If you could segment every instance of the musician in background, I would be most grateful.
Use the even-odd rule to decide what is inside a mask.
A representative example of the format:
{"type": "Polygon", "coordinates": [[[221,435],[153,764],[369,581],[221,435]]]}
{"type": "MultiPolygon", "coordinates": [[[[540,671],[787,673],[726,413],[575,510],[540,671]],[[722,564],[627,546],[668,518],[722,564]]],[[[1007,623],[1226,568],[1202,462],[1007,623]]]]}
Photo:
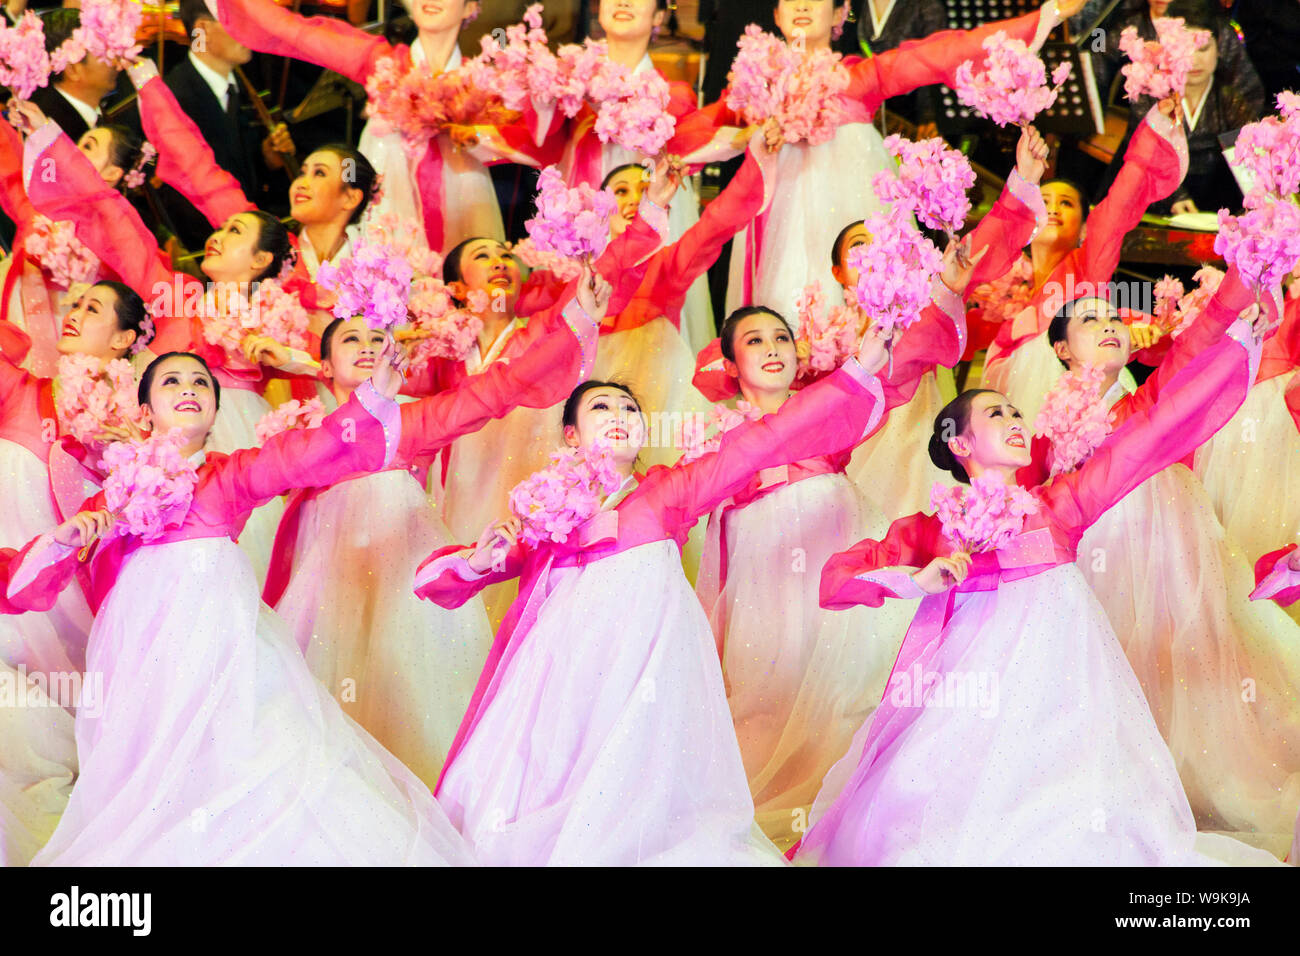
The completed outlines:
{"type": "MultiPolygon", "coordinates": [[[[242,109],[245,97],[234,68],[249,63],[253,51],[234,40],[209,11],[203,0],[180,0],[180,16],[191,45],[187,55],[166,73],[164,81],[212,149],[217,163],[237,179],[245,195],[263,209],[281,214],[288,213],[284,201],[288,181],[283,154],[295,148],[286,126],[280,123],[270,135],[254,122],[248,110],[242,109]]],[[[191,250],[200,248],[211,232],[211,225],[181,194],[166,186],[158,191],[183,244],[191,250]]]]}
{"type": "MultiPolygon", "coordinates": [[[[1153,213],[1176,214],[1240,207],[1242,196],[1223,154],[1218,136],[1259,119],[1265,107],[1263,90],[1252,67],[1244,73],[1239,60],[1226,60],[1219,52],[1233,44],[1240,48],[1239,40],[1218,11],[1207,4],[1178,0],[1168,5],[1167,16],[1184,18],[1190,27],[1208,30],[1212,38],[1196,52],[1183,96],[1189,153],[1189,169],[1180,187],[1166,200],[1151,206],[1153,213]]],[[[1106,189],[1117,173],[1137,124],[1132,117],[1139,116],[1155,102],[1144,98],[1134,105],[1125,138],[1117,150],[1105,180],[1106,189]]]]}
{"type": "MultiPolygon", "coordinates": [[[[31,100],[75,142],[101,119],[103,101],[116,89],[120,72],[116,66],[88,53],[81,61],[68,65],[63,72],[51,76],[51,84],[36,91],[31,100]]],[[[80,25],[79,10],[65,8],[48,11],[43,18],[46,51],[52,52],[64,43],[80,25]]],[[[133,118],[128,116],[116,117],[114,121],[139,131],[138,114],[132,108],[133,118]]]]}

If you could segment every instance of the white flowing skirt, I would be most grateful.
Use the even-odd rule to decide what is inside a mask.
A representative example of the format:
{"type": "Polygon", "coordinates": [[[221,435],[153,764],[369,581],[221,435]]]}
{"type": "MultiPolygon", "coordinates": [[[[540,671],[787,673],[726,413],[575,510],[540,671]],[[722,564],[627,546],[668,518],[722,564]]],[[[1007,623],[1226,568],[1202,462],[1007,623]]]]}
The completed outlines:
{"type": "Polygon", "coordinates": [[[1211,861],[1195,852],[1199,845],[1235,862],[1276,863],[1276,857],[1225,838],[1200,838],[1176,769],[1118,639],[1076,565],[1070,564],[987,591],[961,595],[929,668],[891,676],[885,697],[897,704],[882,750],[858,773],[865,728],[827,779],[828,798],[819,797],[814,808],[814,827],[828,813],[832,795],[839,793],[836,815],[827,820],[820,862],[843,865],[1184,865],[1211,861]]]}
{"type": "Polygon", "coordinates": [[[416,597],[413,590],[414,573],[431,552],[449,544],[451,539],[416,480],[405,471],[385,471],[343,482],[317,496],[303,507],[290,582],[276,608],[304,652],[312,673],[325,685],[346,712],[432,789],[473,692],[493,637],[481,601],[475,599],[452,611],[416,597]]]}
{"type": "MultiPolygon", "coordinates": [[[[852,123],[841,126],[832,140],[818,145],[797,144],[785,146],[776,159],[775,191],[768,213],[753,285],[752,303],[779,311],[797,330],[798,316],[794,299],[803,288],[817,280],[828,294],[839,287],[831,272],[834,239],[845,226],[883,210],[870,184],[877,172],[896,169],[896,163],[885,149],[879,131],[870,123],[852,123]]],[[[747,229],[737,234],[731,259],[727,305],[728,315],[743,305],[747,229]]]]}
{"type": "Polygon", "coordinates": [[[847,470],[848,475],[881,512],[887,521],[929,510],[931,488],[936,481],[951,482],[951,476],[933,465],[927,452],[935,420],[945,404],[935,373],[927,371],[911,401],[890,411],[883,427],[854,451],[847,470]]]}
{"type": "MultiPolygon", "coordinates": [[[[1252,563],[1264,554],[1300,540],[1300,434],[1285,404],[1285,390],[1300,371],[1276,376],[1251,388],[1243,405],[1225,427],[1198,450],[1195,460],[1196,475],[1200,478],[1229,537],[1242,548],[1252,563]]],[[[1287,609],[1293,618],[1300,622],[1300,603],[1287,609]]]]}
{"type": "Polygon", "coordinates": [[[827,770],[846,753],[854,733],[876,708],[917,602],[888,602],[882,607],[830,612],[819,607],[820,573],[829,557],[866,537],[882,538],[888,525],[844,475],[818,475],[780,489],[726,515],[727,581],[720,594],[702,595],[715,633],[724,639],[723,665],[731,710],[760,826],[780,848],[788,848],[806,828],[807,814],[827,770]]]}
{"type": "MultiPolygon", "coordinates": [[[[223,390],[219,409],[206,446],[210,450],[227,454],[242,449],[259,447],[255,429],[258,422],[271,409],[271,405],[258,393],[248,390],[229,388],[223,390]]],[[[249,557],[259,588],[265,583],[275,536],[284,510],[284,501],[278,497],[253,511],[238,538],[239,545],[249,557]]]]}
{"type": "Polygon", "coordinates": [[[262,603],[246,557],[230,540],[211,538],[146,547],[130,556],[94,624],[87,671],[102,674],[104,694],[99,714],[77,716],[77,743],[81,772],[66,811],[51,840],[33,862],[44,865],[394,865],[471,863],[469,853],[425,786],[346,715],[310,673],[281,620],[262,603]]]}
{"type": "Polygon", "coordinates": [[[682,574],[676,546],[669,540],[627,550],[582,568],[553,571],[554,588],[541,607],[537,621],[495,677],[496,692],[444,777],[438,798],[483,863],[501,865],[740,865],[784,862],[753,822],[754,812],[726,700],[715,644],[699,602],[682,574]]]}
{"type": "Polygon", "coordinates": [[[1079,566],[1104,608],[1138,678],[1162,735],[1171,749],[1200,830],[1227,831],[1284,856],[1300,806],[1300,628],[1272,602],[1248,600],[1254,578],[1246,558],[1223,531],[1197,478],[1183,465],[1174,465],[1140,485],[1084,534],[1079,547],[1079,566]]]}

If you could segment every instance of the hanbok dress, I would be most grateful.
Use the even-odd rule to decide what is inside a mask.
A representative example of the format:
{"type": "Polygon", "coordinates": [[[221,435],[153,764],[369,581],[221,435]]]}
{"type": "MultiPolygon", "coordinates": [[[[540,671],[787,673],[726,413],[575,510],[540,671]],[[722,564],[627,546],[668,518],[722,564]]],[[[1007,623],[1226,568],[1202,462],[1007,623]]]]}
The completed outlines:
{"type": "Polygon", "coordinates": [[[425,496],[426,474],[442,447],[519,406],[549,408],[585,378],[596,350],[597,326],[574,302],[564,310],[564,317],[538,317],[554,329],[513,361],[498,362],[438,395],[401,405],[402,440],[391,463],[382,471],[351,475],[333,485],[299,489],[290,494],[275,544],[264,600],[284,619],[312,670],[348,714],[432,788],[468,703],[493,638],[482,602],[476,599],[452,611],[418,599],[412,592],[413,574],[428,554],[454,540],[425,496]]]}
{"type": "MultiPolygon", "coordinates": [[[[282,621],[265,606],[247,558],[234,542],[243,521],[260,503],[293,489],[388,466],[401,440],[398,407],[366,383],[317,429],[291,430],[272,437],[260,448],[226,454],[197,452],[198,482],[184,520],[148,544],[129,534],[96,544],[89,570],[96,613],[86,670],[103,675],[103,700],[96,713],[78,712],[76,730],[80,775],[56,831],[33,865],[359,865],[470,864],[473,859],[424,784],[344,714],[312,674],[282,621]]],[[[17,605],[45,600],[77,574],[78,549],[60,545],[48,533],[28,544],[12,574],[8,599],[17,605]]],[[[102,495],[86,503],[87,509],[104,507],[102,495]]]]}
{"type": "Polygon", "coordinates": [[[513,547],[495,570],[478,575],[455,546],[433,554],[416,578],[417,593],[444,606],[458,606],[491,581],[522,574],[522,589],[499,633],[436,792],[441,803],[484,863],[523,865],[736,864],[780,862],[780,854],[754,825],[754,809],[727,705],[717,650],[704,613],[681,568],[680,546],[696,519],[745,487],[756,473],[850,445],[878,421],[883,402],[879,383],[851,359],[844,368],[800,393],[774,415],[727,433],[719,449],[695,461],[634,476],[564,542],[513,547]]]}
{"type": "Polygon", "coordinates": [[[1121,645],[1075,561],[1081,536],[1100,516],[1150,476],[1185,456],[1233,415],[1256,371],[1259,349],[1243,322],[1225,339],[1191,360],[1166,387],[1164,401],[1125,420],[1082,467],[1032,491],[1039,507],[1009,544],[974,555],[967,579],[945,592],[926,596],[907,572],[953,551],[936,516],[920,514],[895,521],[883,541],[866,540],[833,558],[822,571],[823,607],[877,606],[887,598],[922,599],[879,706],[842,761],[831,769],[795,861],[831,865],[1181,865],[1208,862],[1277,863],[1270,854],[1222,836],[1199,834],[1176,769],[1121,645]]]}

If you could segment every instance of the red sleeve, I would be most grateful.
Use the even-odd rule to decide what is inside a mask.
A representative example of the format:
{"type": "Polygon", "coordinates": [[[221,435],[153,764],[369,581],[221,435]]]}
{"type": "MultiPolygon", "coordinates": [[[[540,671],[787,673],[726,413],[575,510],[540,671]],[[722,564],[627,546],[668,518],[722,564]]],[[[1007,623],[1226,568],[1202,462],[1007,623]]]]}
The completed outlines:
{"type": "Polygon", "coordinates": [[[20,232],[31,220],[35,212],[23,184],[22,158],[23,154],[22,140],[16,130],[6,121],[0,124],[0,208],[17,226],[20,232]]]}
{"type": "Polygon", "coordinates": [[[970,247],[972,256],[984,248],[988,250],[973,271],[966,288],[973,289],[1004,276],[1022,254],[1039,224],[1038,217],[1041,210],[1045,222],[1045,212],[1039,188],[1022,179],[1013,171],[998,200],[970,233],[970,247]]]}
{"type": "Polygon", "coordinates": [[[939,366],[951,367],[957,364],[964,348],[965,330],[965,315],[961,300],[936,277],[935,282],[935,298],[946,303],[946,309],[933,301],[923,310],[918,321],[902,332],[893,349],[893,359],[881,376],[887,410],[907,403],[913,398],[923,375],[939,366]]]}
{"type": "Polygon", "coordinates": [[[948,552],[941,545],[941,523],[935,516],[918,513],[895,520],[890,526],[883,541],[865,539],[847,550],[833,555],[822,568],[818,601],[823,608],[841,610],[861,605],[879,608],[886,598],[901,596],[885,583],[885,577],[878,581],[862,581],[858,576],[866,572],[894,568],[925,568],[935,557],[948,552]]]}
{"type": "Polygon", "coordinates": [[[342,20],[326,17],[301,17],[269,0],[216,0],[222,24],[234,39],[256,51],[304,60],[337,72],[358,83],[364,83],[379,59],[398,52],[380,36],[373,36],[355,28],[342,20]]]}

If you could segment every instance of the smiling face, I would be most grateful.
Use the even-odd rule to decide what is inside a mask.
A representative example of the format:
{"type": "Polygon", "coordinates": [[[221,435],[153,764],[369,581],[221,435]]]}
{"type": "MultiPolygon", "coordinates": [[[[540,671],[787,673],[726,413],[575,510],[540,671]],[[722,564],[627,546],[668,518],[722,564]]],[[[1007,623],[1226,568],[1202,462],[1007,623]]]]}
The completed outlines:
{"type": "Polygon", "coordinates": [[[261,227],[257,218],[246,212],[228,218],[224,225],[210,236],[205,245],[205,255],[201,267],[204,274],[215,281],[230,282],[252,282],[270,265],[274,258],[270,252],[257,250],[261,227]]]}
{"type": "Polygon", "coordinates": [[[848,256],[850,251],[856,247],[868,244],[872,239],[864,224],[859,224],[852,227],[842,240],[838,254],[838,264],[832,267],[832,273],[835,279],[846,289],[855,289],[860,275],[859,270],[848,265],[848,256]]]}
{"type": "Polygon", "coordinates": [[[303,163],[299,176],[290,185],[291,214],[300,224],[309,225],[338,221],[346,224],[354,211],[364,199],[363,190],[345,182],[343,160],[331,150],[319,150],[310,154],[303,163]]]}
{"type": "Polygon", "coordinates": [[[617,212],[610,217],[611,229],[611,238],[617,238],[636,217],[641,199],[649,182],[644,170],[639,167],[623,170],[614,174],[610,179],[607,187],[613,194],[617,202],[617,212]]]}
{"type": "Polygon", "coordinates": [[[1067,183],[1059,182],[1050,182],[1041,187],[1040,191],[1047,211],[1047,223],[1035,239],[1034,244],[1042,244],[1050,246],[1061,245],[1072,248],[1078,245],[1084,219],[1082,200],[1078,191],[1067,183]]]}
{"type": "Polygon", "coordinates": [[[74,307],[65,318],[57,345],[58,352],[64,355],[83,354],[97,357],[104,361],[122,357],[135,340],[135,332],[120,330],[116,310],[119,297],[110,287],[96,285],[90,288],[78,299],[74,307]]]}
{"type": "Polygon", "coordinates": [[[788,390],[797,373],[798,363],[794,338],[782,320],[770,313],[760,312],[743,318],[738,322],[732,335],[732,348],[734,360],[724,360],[724,369],[739,381],[742,391],[747,393],[770,392],[783,393],[788,390]]]}
{"type": "Polygon", "coordinates": [[[124,177],[124,170],[111,162],[113,134],[109,129],[95,128],[85,132],[78,141],[78,147],[86,156],[104,181],[111,186],[115,186],[124,177]]]}
{"type": "Polygon", "coordinates": [[[650,36],[655,26],[662,28],[665,16],[664,11],[657,10],[656,0],[599,0],[599,22],[607,37],[620,41],[646,41],[650,36]]]}
{"type": "Polygon", "coordinates": [[[378,357],[387,339],[385,331],[371,329],[362,317],[355,317],[337,326],[333,333],[328,357],[321,362],[323,376],[332,382],[336,389],[349,393],[371,377],[378,357]]]}
{"type": "Polygon", "coordinates": [[[814,48],[825,46],[829,44],[838,11],[834,0],[779,0],[775,12],[775,22],[788,42],[794,42],[801,34],[807,47],[814,48]]]}
{"type": "Polygon", "coordinates": [[[1031,459],[1030,446],[1032,431],[1025,425],[1020,411],[998,392],[984,392],[975,396],[971,402],[969,420],[965,431],[948,442],[949,448],[973,478],[988,469],[1018,469],[1029,464],[1031,459]]]}
{"type": "Polygon", "coordinates": [[[178,355],[161,360],[155,370],[148,397],[147,418],[152,431],[165,434],[175,428],[181,428],[187,443],[195,442],[201,444],[212,427],[217,411],[216,395],[211,376],[199,361],[190,356],[178,355]]]}
{"type": "Polygon", "coordinates": [[[626,391],[611,387],[595,387],[582,394],[577,410],[576,425],[566,426],[564,432],[565,443],[571,447],[590,449],[597,440],[603,442],[612,448],[615,462],[628,467],[634,462],[646,439],[647,427],[639,405],[626,391]]]}
{"type": "Polygon", "coordinates": [[[490,295],[494,303],[504,297],[508,313],[513,314],[514,304],[520,290],[520,271],[517,261],[504,245],[494,239],[478,239],[469,243],[461,253],[459,264],[462,285],[468,290],[482,290],[490,295]]]}
{"type": "Polygon", "coordinates": [[[1100,368],[1107,372],[1117,372],[1129,362],[1131,353],[1130,331],[1109,303],[1102,299],[1090,298],[1077,302],[1067,326],[1065,341],[1056,342],[1054,348],[1058,356],[1073,369],[1088,365],[1100,368]]]}
{"type": "Polygon", "coordinates": [[[465,18],[477,15],[479,8],[478,0],[418,0],[403,0],[403,4],[409,12],[412,20],[419,31],[426,33],[439,33],[451,30],[459,31],[465,18]]]}

